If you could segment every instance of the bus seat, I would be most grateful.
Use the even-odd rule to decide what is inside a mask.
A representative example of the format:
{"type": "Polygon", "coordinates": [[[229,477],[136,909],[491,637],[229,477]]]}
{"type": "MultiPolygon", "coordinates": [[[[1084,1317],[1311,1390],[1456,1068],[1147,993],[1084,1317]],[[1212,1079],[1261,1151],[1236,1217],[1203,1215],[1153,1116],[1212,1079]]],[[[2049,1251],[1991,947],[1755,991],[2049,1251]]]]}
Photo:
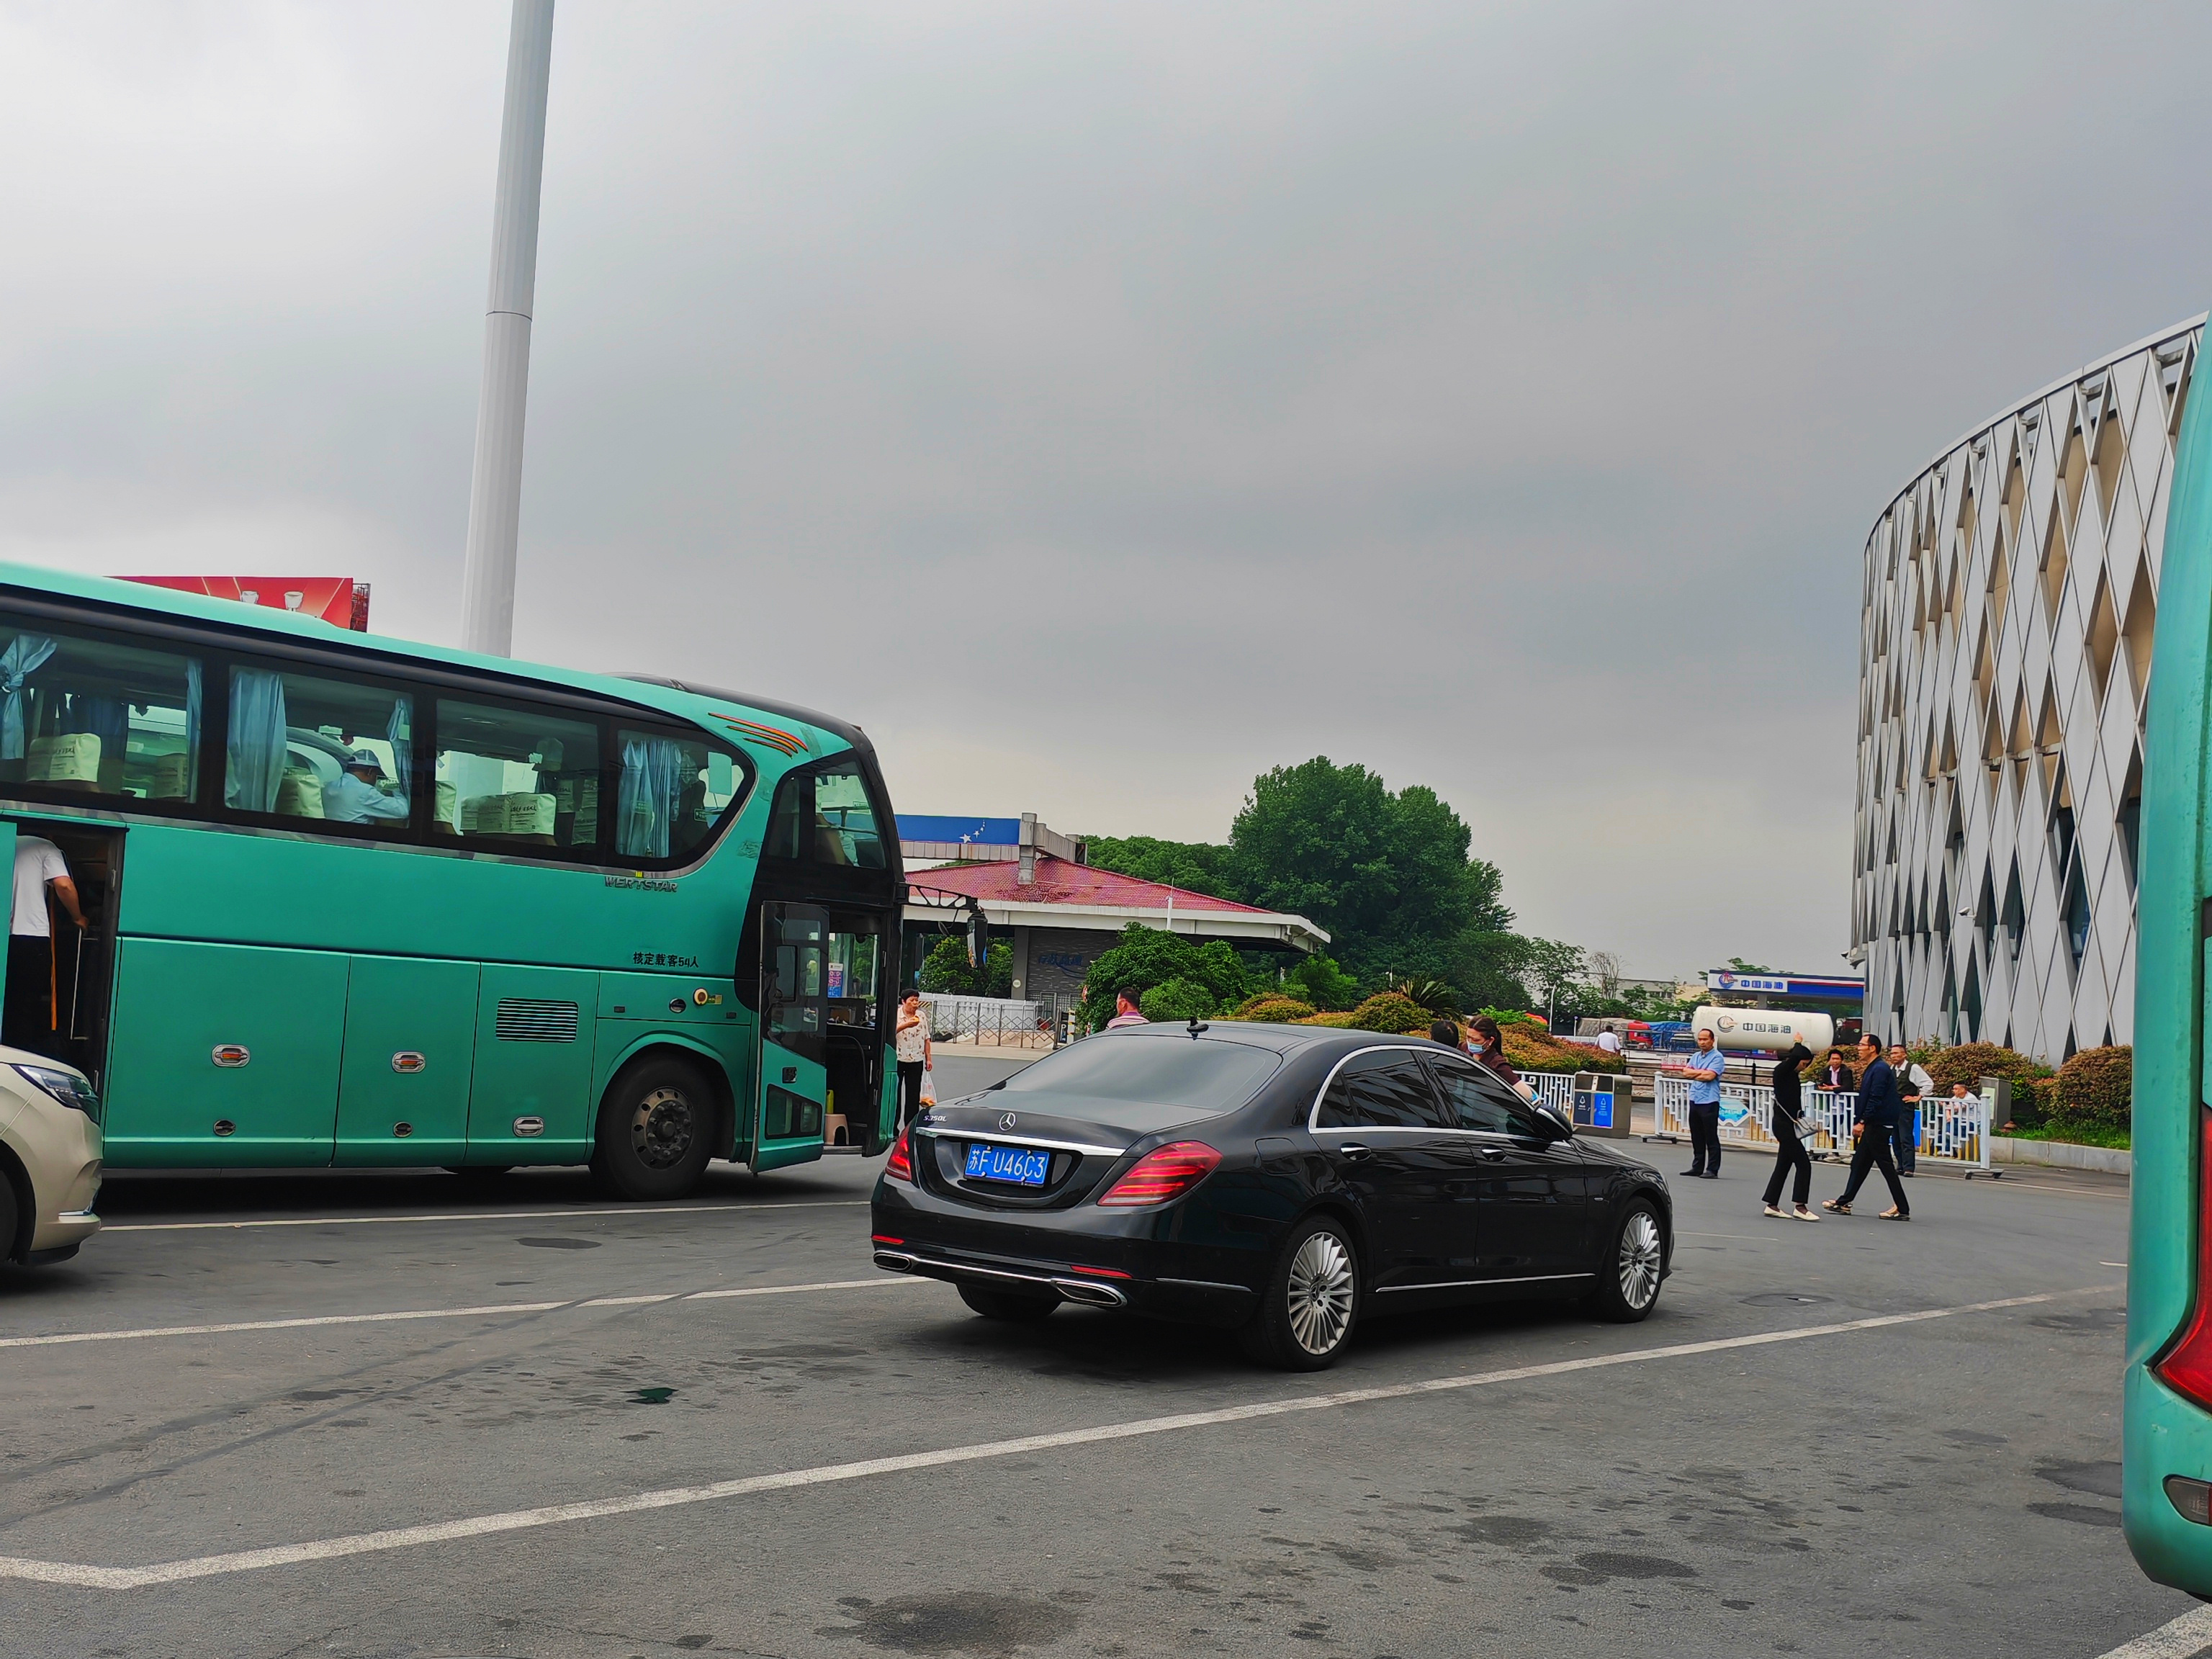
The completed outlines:
{"type": "Polygon", "coordinates": [[[313,772],[288,769],[280,778],[275,810],[278,815],[316,818],[325,817],[322,787],[313,772]]]}

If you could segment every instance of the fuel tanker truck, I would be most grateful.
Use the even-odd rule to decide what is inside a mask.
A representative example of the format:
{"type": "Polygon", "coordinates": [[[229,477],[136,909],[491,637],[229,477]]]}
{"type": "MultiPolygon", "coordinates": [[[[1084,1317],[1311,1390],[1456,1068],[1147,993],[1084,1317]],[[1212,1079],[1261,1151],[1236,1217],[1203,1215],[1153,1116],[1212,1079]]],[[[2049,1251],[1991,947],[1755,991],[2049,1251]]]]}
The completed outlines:
{"type": "Polygon", "coordinates": [[[1834,1045],[1836,1024],[1830,1015],[1805,1012],[1704,1006],[1696,1008],[1691,1023],[1694,1031],[1712,1031],[1717,1048],[1726,1054],[1779,1053],[1799,1041],[1817,1055],[1834,1045]]]}

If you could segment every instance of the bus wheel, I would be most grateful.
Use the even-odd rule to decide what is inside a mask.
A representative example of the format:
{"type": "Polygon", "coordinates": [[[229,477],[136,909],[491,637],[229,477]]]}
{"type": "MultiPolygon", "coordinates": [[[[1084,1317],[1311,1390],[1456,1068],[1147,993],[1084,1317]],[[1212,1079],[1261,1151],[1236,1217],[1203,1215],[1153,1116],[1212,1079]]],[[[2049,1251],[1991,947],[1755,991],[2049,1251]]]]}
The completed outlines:
{"type": "Polygon", "coordinates": [[[636,1201],[680,1197],[694,1189],[710,1156],[716,1104],[711,1090],[696,1067],[680,1059],[651,1058],[624,1071],[610,1088],[599,1115],[592,1170],[599,1187],[613,1194],[636,1201]]]}

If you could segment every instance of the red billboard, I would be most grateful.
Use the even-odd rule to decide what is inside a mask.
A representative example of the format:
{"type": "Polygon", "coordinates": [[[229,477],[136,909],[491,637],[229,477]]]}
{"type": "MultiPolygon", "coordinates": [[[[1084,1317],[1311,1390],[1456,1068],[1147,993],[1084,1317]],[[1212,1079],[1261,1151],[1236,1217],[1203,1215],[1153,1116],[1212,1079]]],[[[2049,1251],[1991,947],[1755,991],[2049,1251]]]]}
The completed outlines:
{"type": "Polygon", "coordinates": [[[317,617],[337,627],[364,632],[368,629],[370,584],[343,577],[255,576],[131,576],[122,580],[286,611],[317,617]]]}

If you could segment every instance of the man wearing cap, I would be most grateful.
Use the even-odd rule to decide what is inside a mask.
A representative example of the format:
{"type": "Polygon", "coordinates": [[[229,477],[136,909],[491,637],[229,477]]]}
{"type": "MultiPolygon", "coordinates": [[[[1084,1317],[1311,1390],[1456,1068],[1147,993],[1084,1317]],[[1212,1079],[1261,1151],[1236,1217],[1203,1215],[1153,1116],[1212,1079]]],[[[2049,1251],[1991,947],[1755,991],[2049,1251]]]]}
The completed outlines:
{"type": "Polygon", "coordinates": [[[353,823],[380,821],[404,821],[409,817],[409,803],[404,795],[387,794],[376,787],[376,781],[385,775],[382,764],[374,751],[362,747],[349,753],[337,780],[324,788],[324,815],[326,821],[353,823]]]}

